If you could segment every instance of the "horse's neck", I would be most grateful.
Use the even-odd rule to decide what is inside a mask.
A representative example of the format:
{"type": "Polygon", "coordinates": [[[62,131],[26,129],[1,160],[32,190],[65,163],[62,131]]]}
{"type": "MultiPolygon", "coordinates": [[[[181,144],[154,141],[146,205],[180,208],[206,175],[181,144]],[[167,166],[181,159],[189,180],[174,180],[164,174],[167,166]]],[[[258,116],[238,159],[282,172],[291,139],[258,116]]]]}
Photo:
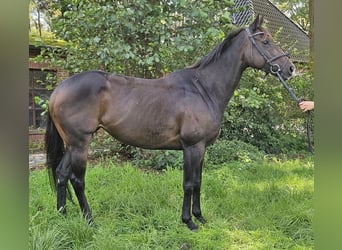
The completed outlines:
{"type": "Polygon", "coordinates": [[[217,61],[210,64],[203,68],[199,69],[197,74],[200,75],[201,82],[207,93],[209,93],[211,99],[216,101],[216,107],[222,114],[235,90],[236,89],[241,78],[243,72],[246,68],[242,59],[241,50],[232,47],[227,49],[224,53],[217,61]]]}

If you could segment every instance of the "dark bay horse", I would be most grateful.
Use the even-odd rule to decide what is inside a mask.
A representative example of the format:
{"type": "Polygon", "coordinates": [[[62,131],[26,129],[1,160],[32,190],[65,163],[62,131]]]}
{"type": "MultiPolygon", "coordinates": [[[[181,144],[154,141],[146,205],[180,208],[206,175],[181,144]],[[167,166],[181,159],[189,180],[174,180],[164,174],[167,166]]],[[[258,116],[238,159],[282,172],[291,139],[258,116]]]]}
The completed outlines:
{"type": "Polygon", "coordinates": [[[262,27],[263,17],[258,16],[247,29],[242,28],[230,34],[207,55],[190,67],[171,73],[160,79],[142,79],[96,71],[85,72],[72,76],[57,86],[50,97],[46,137],[47,165],[53,177],[53,183],[57,193],[57,210],[65,213],[68,180],[70,180],[85,218],[92,223],[91,212],[85,194],[85,177],[88,147],[93,133],[102,128],[115,138],[123,143],[149,149],[162,149],[183,150],[184,161],[183,170],[183,188],[184,194],[182,212],[182,220],[191,230],[198,229],[197,225],[192,221],[191,212],[201,223],[205,222],[200,209],[200,195],[202,167],[206,147],[214,142],[220,131],[220,125],[223,113],[234,91],[237,87],[243,71],[248,67],[256,68],[275,75],[279,74],[286,80],[294,74],[295,68],[285,53],[277,47],[268,31],[262,27]]]}

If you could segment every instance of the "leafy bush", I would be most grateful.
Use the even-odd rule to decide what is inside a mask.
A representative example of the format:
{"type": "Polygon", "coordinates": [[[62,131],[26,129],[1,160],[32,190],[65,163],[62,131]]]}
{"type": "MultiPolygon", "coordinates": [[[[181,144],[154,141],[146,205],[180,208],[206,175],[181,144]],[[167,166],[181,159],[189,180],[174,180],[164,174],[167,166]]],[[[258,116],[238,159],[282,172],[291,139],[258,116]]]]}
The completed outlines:
{"type": "MultiPolygon", "coordinates": [[[[66,41],[63,47],[58,49],[43,49],[42,54],[36,60],[49,63],[53,67],[61,67],[72,73],[88,70],[97,69],[129,75],[150,78],[155,78],[189,65],[210,51],[214,45],[220,42],[228,31],[233,29],[229,10],[235,2],[228,0],[223,1],[193,1],[190,8],[185,1],[170,1],[167,5],[157,1],[120,1],[114,5],[109,5],[102,1],[82,1],[75,3],[54,0],[50,7],[51,12],[58,13],[51,18],[51,27],[57,39],[62,39],[66,41]]],[[[303,129],[304,117],[295,103],[289,98],[288,94],[277,79],[273,76],[263,77],[261,72],[247,70],[242,76],[240,88],[234,92],[234,96],[224,114],[223,118],[221,139],[238,140],[251,144],[268,153],[275,154],[306,150],[305,141],[305,133],[303,129]]],[[[312,68],[308,68],[304,65],[296,65],[299,74],[288,82],[298,96],[313,100],[312,80],[313,76],[312,68]]],[[[129,158],[134,158],[136,154],[140,157],[141,152],[134,148],[125,146],[119,143],[115,143],[106,149],[107,154],[114,155],[118,152],[129,158]]],[[[162,158],[173,158],[168,155],[161,156],[156,153],[154,162],[159,166],[162,158]]],[[[138,159],[142,163],[143,157],[138,159]]],[[[40,102],[45,100],[36,100],[40,102]]]]}
{"type": "Polygon", "coordinates": [[[116,140],[103,130],[99,130],[93,135],[93,139],[90,144],[89,151],[89,155],[91,159],[105,158],[110,159],[115,162],[126,161],[130,161],[136,166],[141,168],[150,169],[161,170],[165,169],[169,167],[174,168],[182,168],[183,160],[183,156],[182,151],[168,150],[147,150],[124,144],[116,140]]]}
{"type": "MultiPolygon", "coordinates": [[[[307,151],[305,123],[307,116],[300,111],[297,105],[290,97],[277,78],[272,76],[264,77],[262,72],[256,72],[248,69],[243,75],[241,81],[241,86],[234,93],[234,95],[225,111],[222,124],[222,131],[219,138],[229,140],[240,140],[253,145],[265,152],[271,154],[290,153],[294,151],[307,151]]],[[[297,69],[301,75],[293,78],[288,83],[291,87],[298,97],[303,97],[308,100],[313,100],[312,77],[312,70],[298,64],[297,69]]],[[[309,121],[313,132],[313,121],[312,117],[309,121]]]]}
{"type": "Polygon", "coordinates": [[[137,153],[134,158],[132,162],[135,166],[142,168],[152,169],[157,170],[161,170],[169,168],[173,168],[182,169],[183,163],[183,156],[182,151],[170,150],[151,150],[137,149],[137,153]]]}
{"type": "Polygon", "coordinates": [[[111,136],[106,132],[104,130],[100,129],[95,134],[94,132],[93,137],[89,147],[88,154],[89,152],[89,157],[94,159],[100,157],[108,157],[113,158],[118,156],[120,146],[118,141],[117,141],[111,136]]]}
{"type": "Polygon", "coordinates": [[[109,4],[105,1],[82,1],[72,2],[54,1],[49,7],[52,12],[58,13],[51,18],[50,24],[56,38],[66,41],[64,48],[64,60],[52,60],[57,56],[52,54],[51,62],[65,68],[71,72],[76,72],[101,68],[106,71],[149,78],[159,77],[165,73],[182,68],[194,62],[193,60],[204,55],[212,47],[223,38],[227,30],[232,28],[230,13],[226,10],[235,4],[230,0],[205,2],[199,1],[193,1],[190,7],[185,1],[170,1],[166,4],[159,1],[119,1],[114,4],[109,4]]]}
{"type": "Polygon", "coordinates": [[[234,161],[238,161],[243,164],[248,165],[249,163],[262,160],[264,156],[264,153],[258,150],[258,148],[250,144],[248,144],[242,141],[236,140],[218,140],[207,149],[207,162],[212,165],[218,165],[234,161]]]}

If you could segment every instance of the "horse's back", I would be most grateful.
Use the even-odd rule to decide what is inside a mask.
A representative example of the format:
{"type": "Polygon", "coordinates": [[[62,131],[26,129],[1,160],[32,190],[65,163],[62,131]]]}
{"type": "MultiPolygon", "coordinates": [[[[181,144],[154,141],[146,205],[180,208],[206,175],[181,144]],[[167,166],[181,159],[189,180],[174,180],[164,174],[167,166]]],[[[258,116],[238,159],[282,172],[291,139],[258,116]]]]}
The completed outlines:
{"type": "Polygon", "coordinates": [[[79,98],[84,99],[99,92],[105,88],[106,88],[107,76],[109,74],[101,71],[86,71],[88,72],[83,72],[72,76],[65,80],[58,86],[56,88],[52,94],[50,98],[62,97],[62,94],[66,98],[79,98]]]}

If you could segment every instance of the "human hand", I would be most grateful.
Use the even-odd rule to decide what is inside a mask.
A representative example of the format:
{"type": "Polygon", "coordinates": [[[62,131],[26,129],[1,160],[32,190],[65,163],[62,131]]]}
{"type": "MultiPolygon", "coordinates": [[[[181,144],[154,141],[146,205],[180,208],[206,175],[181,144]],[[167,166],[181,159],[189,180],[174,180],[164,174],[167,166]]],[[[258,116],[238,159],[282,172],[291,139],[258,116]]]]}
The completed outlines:
{"type": "Polygon", "coordinates": [[[302,111],[305,112],[309,111],[314,109],[314,101],[303,101],[299,103],[299,106],[302,111]]]}

